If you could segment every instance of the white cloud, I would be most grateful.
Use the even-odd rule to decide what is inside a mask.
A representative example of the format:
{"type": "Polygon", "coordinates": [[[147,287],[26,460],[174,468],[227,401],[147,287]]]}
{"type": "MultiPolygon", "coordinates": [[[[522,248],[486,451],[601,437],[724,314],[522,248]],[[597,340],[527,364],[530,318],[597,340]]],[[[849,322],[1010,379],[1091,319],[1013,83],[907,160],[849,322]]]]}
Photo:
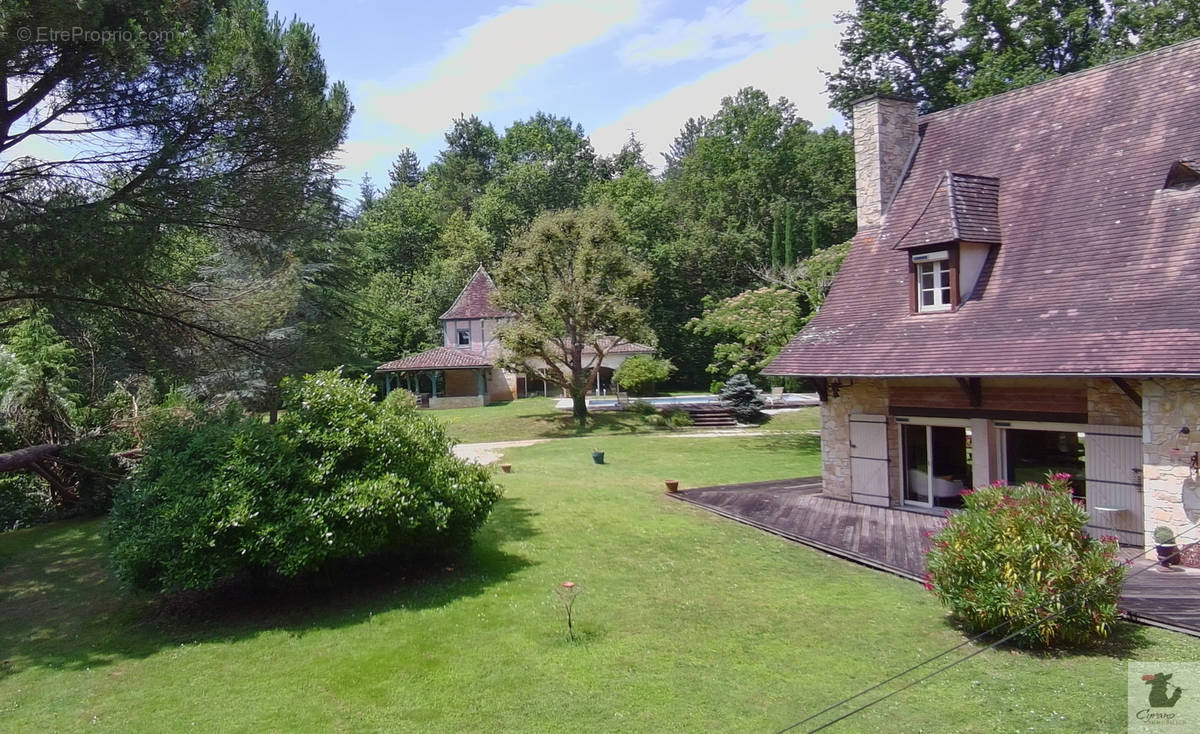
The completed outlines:
{"type": "MultiPolygon", "coordinates": [[[[646,147],[648,163],[660,168],[662,161],[658,154],[667,150],[687,119],[702,115],[712,115],[720,106],[721,98],[733,95],[747,85],[766,91],[771,98],[786,97],[796,106],[798,115],[818,127],[836,124],[841,117],[829,109],[821,71],[833,71],[839,64],[837,43],[841,28],[833,24],[833,12],[843,8],[830,8],[828,16],[815,20],[805,29],[795,28],[779,37],[772,45],[746,57],[678,86],[645,106],[627,110],[620,118],[592,132],[592,143],[597,151],[607,154],[618,150],[633,131],[646,147]]],[[[847,0],[838,5],[851,5],[847,0]]]]}
{"type": "Polygon", "coordinates": [[[388,124],[397,126],[419,139],[442,132],[458,114],[481,113],[495,106],[506,94],[513,95],[515,84],[529,72],[559,56],[600,41],[619,28],[635,23],[642,14],[641,0],[609,0],[600,3],[587,0],[546,0],[536,3],[510,6],[461,30],[437,60],[422,67],[410,69],[403,75],[411,80],[395,90],[368,81],[362,88],[368,97],[364,105],[368,114],[388,124]]]}
{"type": "Polygon", "coordinates": [[[841,28],[833,23],[833,13],[853,9],[851,0],[823,3],[821,17],[805,16],[795,3],[752,0],[733,10],[740,17],[757,16],[760,28],[769,28],[759,40],[759,50],[675,88],[644,106],[627,110],[615,121],[593,131],[590,137],[597,151],[606,154],[617,151],[633,131],[644,145],[650,164],[661,167],[662,161],[658,154],[667,150],[687,118],[711,114],[717,110],[721,99],[749,85],[763,90],[773,99],[784,95],[795,105],[799,116],[820,127],[839,122],[841,118],[828,107],[822,70],[833,71],[840,63],[836,47],[841,28]]]}
{"type": "Polygon", "coordinates": [[[693,60],[737,58],[773,44],[770,39],[786,35],[803,28],[810,14],[799,3],[782,0],[748,0],[737,5],[708,7],[702,17],[696,20],[670,18],[660,23],[654,31],[636,36],[623,45],[618,54],[619,61],[630,67],[652,67],[693,60]]]}
{"type": "MultiPolygon", "coordinates": [[[[347,172],[356,174],[359,179],[363,170],[374,169],[376,164],[385,159],[389,161],[399,154],[399,146],[392,140],[348,140],[330,157],[330,162],[347,172]]],[[[377,187],[386,187],[387,182],[374,177],[374,182],[377,187]]]]}

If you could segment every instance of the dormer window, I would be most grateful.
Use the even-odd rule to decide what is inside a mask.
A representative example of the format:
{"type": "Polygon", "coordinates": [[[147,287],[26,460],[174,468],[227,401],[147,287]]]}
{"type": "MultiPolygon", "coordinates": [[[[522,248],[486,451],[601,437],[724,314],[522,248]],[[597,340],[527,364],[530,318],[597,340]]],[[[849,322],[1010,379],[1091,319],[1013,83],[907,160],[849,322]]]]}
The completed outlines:
{"type": "Polygon", "coordinates": [[[471,342],[471,333],[470,329],[456,329],[457,339],[457,346],[470,346],[471,342]]]}
{"type": "Polygon", "coordinates": [[[1164,189],[1183,190],[1188,190],[1200,183],[1200,161],[1192,160],[1180,160],[1173,164],[1168,173],[1167,179],[1164,185],[1164,189]]]}
{"type": "Polygon", "coordinates": [[[956,295],[955,270],[952,266],[951,250],[944,249],[930,252],[914,253],[911,257],[915,289],[915,310],[922,313],[952,310],[957,302],[956,295]]]}

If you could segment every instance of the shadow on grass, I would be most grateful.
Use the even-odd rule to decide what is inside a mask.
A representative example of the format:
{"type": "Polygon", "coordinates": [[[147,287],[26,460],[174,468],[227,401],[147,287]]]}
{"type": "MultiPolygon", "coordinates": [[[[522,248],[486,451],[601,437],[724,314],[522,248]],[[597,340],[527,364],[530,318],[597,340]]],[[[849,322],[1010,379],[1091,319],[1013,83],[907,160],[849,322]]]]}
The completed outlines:
{"type": "MultiPolygon", "coordinates": [[[[1155,643],[1148,638],[1149,627],[1122,619],[1112,626],[1109,636],[1087,644],[1061,644],[1053,648],[1043,649],[1017,645],[1009,641],[996,645],[997,649],[1017,652],[1041,659],[1051,660],[1074,657],[1108,657],[1124,660],[1133,659],[1139,651],[1155,643]]],[[[966,637],[974,637],[977,633],[971,631],[948,614],[945,618],[945,624],[966,637]]],[[[982,645],[990,645],[1003,638],[1007,632],[1013,631],[1006,628],[991,636],[982,638],[975,644],[982,645]]]]}
{"type": "Polygon", "coordinates": [[[207,592],[189,592],[163,596],[128,593],[118,586],[106,566],[99,521],[72,521],[0,535],[0,651],[0,679],[34,666],[73,670],[102,667],[126,659],[147,657],[163,649],[187,643],[240,640],[268,630],[286,630],[297,636],[313,630],[347,627],[368,621],[372,615],[392,610],[438,608],[459,599],[478,596],[532,564],[527,558],[504,551],[503,544],[536,536],[535,514],[509,498],[500,500],[470,549],[456,556],[425,559],[436,564],[394,564],[383,558],[347,564],[334,572],[288,583],[233,580],[207,592]]]}

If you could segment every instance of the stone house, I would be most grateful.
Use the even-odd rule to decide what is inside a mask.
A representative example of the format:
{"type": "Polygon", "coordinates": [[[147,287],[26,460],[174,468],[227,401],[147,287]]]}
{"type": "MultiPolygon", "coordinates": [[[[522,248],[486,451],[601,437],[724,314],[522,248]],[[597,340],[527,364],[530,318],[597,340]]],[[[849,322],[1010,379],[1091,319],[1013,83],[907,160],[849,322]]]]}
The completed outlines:
{"type": "MultiPolygon", "coordinates": [[[[497,366],[503,348],[497,336],[499,328],[516,315],[493,306],[490,297],[497,287],[481,264],[449,309],[439,317],[443,345],[380,365],[375,371],[385,378],[385,392],[401,386],[429,401],[427,406],[433,409],[479,406],[536,394],[548,395],[559,391],[541,379],[535,366],[527,373],[508,371],[497,366]]],[[[635,354],[653,354],[654,348],[645,345],[625,342],[616,344],[605,351],[597,378],[596,391],[607,390],[614,370],[627,358],[635,354]]],[[[594,351],[585,350],[585,358],[590,354],[594,362],[594,351]]],[[[610,345],[617,340],[606,338],[610,345]]]]}
{"type": "Polygon", "coordinates": [[[1071,473],[1076,494],[1086,500],[1094,533],[1115,533],[1123,544],[1147,546],[1151,529],[1165,524],[1191,542],[1200,538],[1190,527],[1200,520],[1200,482],[1196,467],[1200,440],[1200,66],[1200,41],[1190,41],[918,118],[914,102],[881,94],[859,101],[853,110],[858,232],[822,309],[763,372],[811,379],[820,393],[824,493],[849,501],[938,512],[961,503],[960,490],[999,481],[1040,481],[1048,471],[1071,473]]]}

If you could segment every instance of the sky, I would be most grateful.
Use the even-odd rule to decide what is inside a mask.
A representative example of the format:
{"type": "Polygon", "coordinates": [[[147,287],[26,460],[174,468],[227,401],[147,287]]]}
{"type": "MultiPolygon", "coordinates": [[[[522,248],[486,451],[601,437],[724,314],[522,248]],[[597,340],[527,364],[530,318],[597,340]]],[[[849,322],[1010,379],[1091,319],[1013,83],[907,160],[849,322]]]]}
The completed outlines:
{"type": "Polygon", "coordinates": [[[648,162],[661,167],[663,153],[688,118],[715,113],[722,99],[749,85],[791,100],[799,115],[820,128],[844,123],[828,106],[823,72],[838,68],[836,12],[852,10],[854,0],[732,0],[725,2],[690,2],[686,0],[562,0],[403,2],[380,0],[269,0],[271,9],[285,18],[295,17],[314,26],[330,79],[345,82],[356,110],[344,146],[336,157],[344,182],[355,187],[365,171],[378,186],[386,184],[389,166],[403,147],[412,147],[425,165],[444,147],[443,135],[456,116],[476,114],[499,131],[540,111],[568,117],[582,125],[598,154],[615,153],[633,132],[644,145],[648,162]]]}

